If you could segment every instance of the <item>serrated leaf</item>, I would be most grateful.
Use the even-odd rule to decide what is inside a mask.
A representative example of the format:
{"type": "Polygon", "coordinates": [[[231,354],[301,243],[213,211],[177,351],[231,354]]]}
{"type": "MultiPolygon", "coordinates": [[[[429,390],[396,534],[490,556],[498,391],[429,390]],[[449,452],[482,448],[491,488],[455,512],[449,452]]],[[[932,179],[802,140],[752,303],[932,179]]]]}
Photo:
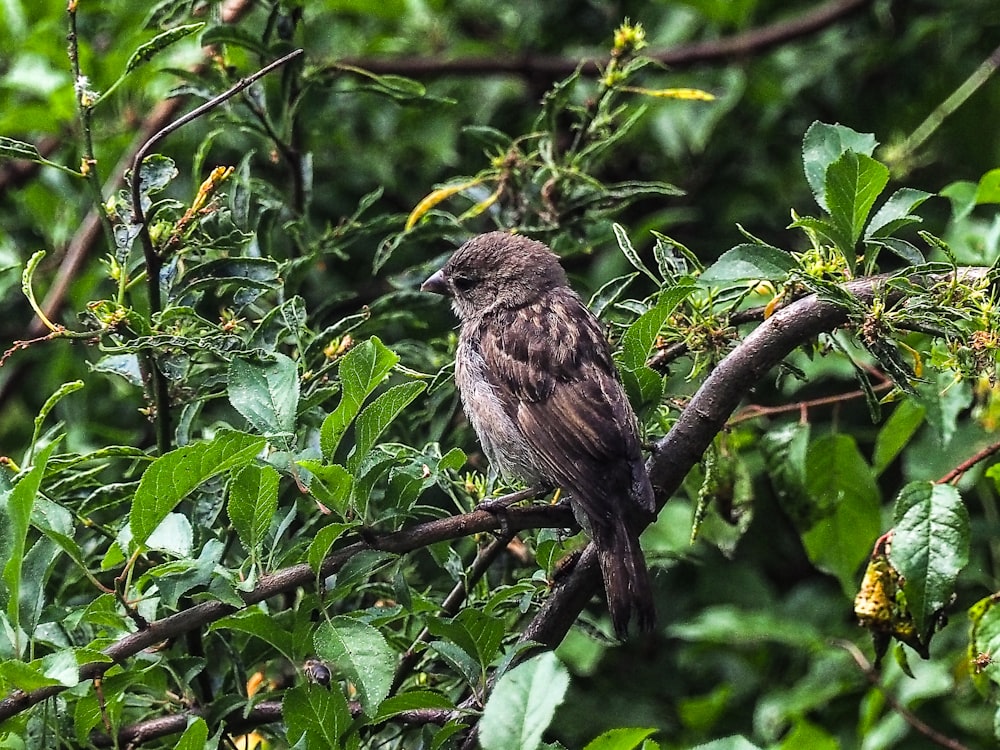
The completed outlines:
{"type": "Polygon", "coordinates": [[[415,381],[397,385],[390,388],[362,411],[356,421],[356,444],[347,461],[348,470],[355,472],[374,446],[380,436],[402,411],[409,404],[425,389],[426,383],[415,381]]]}
{"type": "Polygon", "coordinates": [[[140,182],[140,194],[148,201],[148,196],[161,192],[179,173],[172,158],[159,154],[153,154],[144,158],[140,168],[139,176],[140,182]]]}
{"type": "Polygon", "coordinates": [[[693,283],[684,283],[663,291],[657,299],[657,305],[644,313],[628,327],[622,337],[621,346],[620,363],[625,369],[633,371],[644,368],[658,336],[666,321],[679,304],[695,290],[693,283]]]}
{"type": "Polygon", "coordinates": [[[958,574],[969,561],[970,522],[968,512],[954,486],[913,481],[900,492],[894,510],[894,530],[889,556],[891,563],[904,578],[903,589],[918,632],[926,633],[931,617],[948,603],[954,591],[958,574]]]}
{"type": "Polygon", "coordinates": [[[850,245],[841,248],[853,269],[855,246],[862,233],[872,207],[889,180],[889,168],[869,156],[848,151],[828,167],[825,182],[826,189],[827,209],[835,225],[850,245]]]}
{"type": "Polygon", "coordinates": [[[295,463],[311,473],[311,478],[309,482],[309,489],[316,499],[328,508],[337,512],[342,516],[346,515],[351,494],[354,483],[354,476],[343,467],[337,464],[327,464],[311,459],[303,459],[295,463]]]}
{"type": "Polygon", "coordinates": [[[193,530],[190,522],[184,515],[176,513],[167,513],[166,515],[147,537],[144,543],[148,548],[168,553],[179,558],[184,558],[191,555],[193,548],[193,530]]]}
{"type": "Polygon", "coordinates": [[[922,221],[919,217],[910,214],[933,194],[911,188],[903,188],[896,191],[873,216],[866,229],[865,234],[865,239],[888,237],[904,226],[922,221]]]}
{"type": "Polygon", "coordinates": [[[475,658],[464,649],[456,644],[448,641],[432,640],[428,645],[452,667],[465,681],[471,688],[478,688],[483,680],[483,674],[475,658]]]}
{"type": "Polygon", "coordinates": [[[236,472],[230,485],[227,512],[242,543],[255,562],[260,559],[266,537],[278,505],[279,472],[269,465],[260,466],[251,464],[236,472]]]}
{"type": "Polygon", "coordinates": [[[304,684],[286,690],[282,703],[282,716],[287,728],[287,739],[289,744],[296,745],[305,738],[302,746],[308,748],[335,748],[346,750],[359,747],[356,733],[346,734],[352,720],[346,700],[341,691],[329,690],[317,684],[304,684]]]}
{"type": "Polygon", "coordinates": [[[300,389],[297,366],[294,360],[278,352],[273,361],[258,363],[235,357],[230,364],[227,376],[227,390],[230,403],[259,432],[267,434],[285,433],[289,434],[294,432],[300,389]]]}
{"type": "Polygon", "coordinates": [[[626,275],[615,278],[602,285],[591,297],[587,304],[594,316],[600,318],[607,307],[616,303],[626,289],[636,277],[640,275],[639,272],[633,272],[626,275]]]}
{"type": "Polygon", "coordinates": [[[6,693],[16,689],[27,693],[40,688],[51,686],[57,686],[61,684],[59,680],[46,675],[39,664],[29,664],[18,659],[12,659],[0,662],[0,684],[3,684],[6,693]]]}
{"type": "Polygon", "coordinates": [[[209,628],[209,632],[219,630],[230,630],[251,635],[271,645],[292,663],[300,656],[291,632],[277,623],[274,617],[258,609],[252,609],[225,617],[212,624],[209,628]]]}
{"type": "Polygon", "coordinates": [[[888,237],[883,239],[873,240],[867,240],[866,245],[877,247],[883,247],[910,265],[919,265],[923,264],[925,260],[923,255],[917,247],[911,243],[905,240],[893,237],[888,237]]]}
{"type": "Polygon", "coordinates": [[[748,280],[784,280],[798,265],[794,258],[788,253],[772,246],[745,243],[736,246],[722,254],[717,261],[707,268],[700,277],[700,281],[726,282],[748,280]]]}
{"type": "Polygon", "coordinates": [[[187,726],[184,732],[177,740],[175,746],[175,750],[205,750],[207,740],[209,731],[206,721],[200,717],[189,717],[187,726]]]}
{"type": "Polygon", "coordinates": [[[318,572],[323,561],[338,538],[346,531],[357,526],[356,523],[335,523],[325,526],[316,532],[307,552],[307,562],[314,571],[318,572]]]}
{"type": "Polygon", "coordinates": [[[806,178],[821,209],[828,210],[825,192],[827,169],[848,150],[869,156],[873,153],[877,143],[873,135],[859,133],[845,126],[814,122],[807,131],[803,139],[803,164],[806,178]]]}
{"type": "Polygon", "coordinates": [[[369,394],[382,382],[399,360],[399,356],[390,350],[375,336],[350,350],[340,362],[339,371],[342,388],[341,400],[336,409],[325,419],[321,428],[321,448],[324,458],[331,459],[348,427],[358,414],[362,404],[369,394]]]}
{"type": "Polygon", "coordinates": [[[806,489],[809,497],[824,515],[801,537],[809,558],[820,569],[837,577],[848,596],[853,598],[858,568],[869,555],[872,546],[880,531],[879,492],[871,469],[861,455],[853,438],[843,434],[831,434],[818,439],[809,447],[806,463],[806,489]]]}
{"type": "Polygon", "coordinates": [[[356,687],[363,709],[369,716],[374,715],[382,701],[387,697],[392,681],[395,662],[395,654],[379,631],[367,624],[348,616],[338,616],[320,624],[314,636],[314,647],[319,658],[328,663],[336,664],[338,668],[356,687]]]}
{"type": "Polygon", "coordinates": [[[233,431],[221,431],[213,440],[182,447],[163,455],[150,464],[142,476],[134,498],[130,514],[130,525],[133,545],[141,545],[181,500],[209,478],[248,464],[262,451],[266,443],[265,438],[233,431]]]}
{"type": "Polygon", "coordinates": [[[556,709],[562,702],[569,683],[569,674],[554,653],[548,652],[527,661],[505,673],[498,681],[485,706],[479,725],[479,737],[483,750],[509,750],[514,747],[523,750],[537,750],[541,745],[542,737],[552,720],[556,709]]]}

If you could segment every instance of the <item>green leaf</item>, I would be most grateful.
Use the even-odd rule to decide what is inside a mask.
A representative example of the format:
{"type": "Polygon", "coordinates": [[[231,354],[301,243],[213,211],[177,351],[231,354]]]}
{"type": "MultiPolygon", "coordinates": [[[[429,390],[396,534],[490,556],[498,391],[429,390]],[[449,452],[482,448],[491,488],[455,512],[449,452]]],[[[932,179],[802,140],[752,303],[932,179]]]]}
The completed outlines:
{"type": "Polygon", "coordinates": [[[981,178],[977,186],[975,196],[975,202],[977,205],[988,204],[995,204],[1000,203],[1000,167],[989,171],[981,178]]]}
{"type": "Polygon", "coordinates": [[[159,154],[151,154],[144,159],[140,167],[140,194],[148,201],[148,196],[161,192],[179,173],[172,158],[159,154]]]}
{"type": "Polygon", "coordinates": [[[603,733],[585,746],[584,750],[633,750],[641,746],[645,740],[658,730],[654,728],[616,728],[603,733]]]}
{"type": "Polygon", "coordinates": [[[536,750],[541,746],[542,736],[552,720],[556,709],[562,702],[569,683],[568,672],[555,655],[549,651],[527,661],[505,673],[498,681],[485,706],[479,725],[480,742],[483,750],[509,750],[514,747],[523,750],[536,750]]]}
{"type": "Polygon", "coordinates": [[[377,725],[401,713],[409,711],[424,709],[450,709],[454,708],[454,703],[442,694],[428,690],[413,690],[387,699],[383,701],[377,713],[372,718],[369,723],[373,725],[377,725]]]}
{"type": "Polygon", "coordinates": [[[684,283],[663,291],[658,297],[656,305],[644,313],[628,327],[622,337],[619,362],[625,369],[634,371],[644,367],[658,336],[666,321],[679,304],[695,290],[694,283],[684,283]]]}
{"type": "Polygon", "coordinates": [[[918,632],[923,636],[933,615],[948,604],[954,591],[958,574],[967,565],[969,558],[970,524],[968,512],[957,490],[953,486],[921,482],[913,482],[904,487],[897,500],[894,510],[894,530],[889,556],[891,562],[904,579],[903,589],[918,632]]]}
{"type": "Polygon", "coordinates": [[[124,74],[127,74],[140,67],[150,60],[155,54],[176,42],[199,31],[205,26],[204,22],[178,26],[167,30],[159,34],[152,39],[138,47],[130,57],[125,67],[124,74]]]}
{"type": "Polygon", "coordinates": [[[853,598],[856,588],[856,575],[859,567],[869,555],[875,539],[879,536],[881,523],[879,492],[871,469],[862,457],[853,437],[842,434],[831,434],[817,439],[809,448],[806,461],[806,489],[809,497],[823,515],[802,537],[808,557],[818,568],[837,577],[846,593],[853,598]]]}
{"type": "Polygon", "coordinates": [[[293,360],[283,354],[275,354],[272,362],[256,363],[235,357],[230,364],[227,377],[227,390],[230,403],[257,431],[266,434],[290,434],[294,432],[300,389],[297,366],[293,360]]]}
{"type": "Polygon", "coordinates": [[[247,465],[262,451],[266,443],[264,438],[238,432],[222,430],[213,440],[176,449],[156,459],[144,472],[134,498],[130,515],[130,525],[133,545],[141,545],[181,500],[209,478],[247,465]]]}
{"type": "Polygon", "coordinates": [[[646,275],[659,287],[661,281],[643,262],[634,248],[629,238],[625,229],[619,223],[613,223],[612,228],[618,243],[619,247],[626,258],[636,269],[646,275]]]}
{"type": "Polygon", "coordinates": [[[339,670],[355,685],[365,714],[373,715],[388,694],[392,682],[395,663],[395,654],[379,631],[372,626],[347,616],[338,616],[320,624],[314,636],[314,644],[318,657],[328,663],[337,665],[339,670]]]}
{"type": "Polygon", "coordinates": [[[282,703],[282,715],[287,728],[287,739],[290,745],[297,745],[304,737],[307,741],[301,746],[308,748],[337,748],[341,750],[351,750],[359,745],[357,736],[353,733],[346,735],[352,721],[346,699],[339,690],[329,690],[317,684],[304,684],[286,690],[282,703]]]}
{"type": "Polygon", "coordinates": [[[15,689],[28,692],[44,687],[62,685],[58,679],[47,676],[37,662],[29,664],[18,659],[0,661],[0,682],[3,686],[5,693],[15,689]]]}
{"type": "Polygon", "coordinates": [[[908,241],[893,237],[888,237],[875,240],[866,240],[866,245],[877,248],[885,248],[910,265],[921,265],[925,260],[923,255],[917,247],[908,241]]]}
{"type": "Polygon", "coordinates": [[[292,633],[286,628],[280,626],[274,617],[259,609],[254,608],[225,617],[212,624],[209,628],[209,632],[220,630],[229,630],[250,635],[272,646],[291,662],[295,662],[299,655],[292,633]]]}
{"type": "Polygon", "coordinates": [[[331,459],[348,427],[357,415],[365,399],[386,377],[399,360],[398,356],[390,350],[375,336],[358,345],[344,356],[339,365],[339,373],[343,391],[341,400],[334,412],[327,416],[321,428],[321,449],[324,457],[331,459]]]}
{"type": "Polygon", "coordinates": [[[425,383],[417,381],[398,384],[390,388],[362,411],[358,417],[355,429],[356,433],[356,444],[347,461],[349,471],[356,472],[362,462],[368,455],[381,434],[398,416],[426,387],[425,383]]]}
{"type": "Polygon", "coordinates": [[[46,164],[47,162],[40,154],[37,149],[33,144],[7,137],[0,136],[0,158],[17,159],[30,161],[39,164],[46,164]]]}
{"type": "Polygon", "coordinates": [[[209,731],[206,721],[200,717],[189,717],[187,726],[184,732],[177,740],[175,746],[175,750],[205,750],[207,740],[209,731]]]}
{"type": "Polygon", "coordinates": [[[809,623],[789,618],[781,614],[767,611],[750,610],[732,605],[717,605],[708,607],[689,620],[671,625],[667,631],[671,637],[693,642],[697,642],[729,647],[738,644],[754,645],[763,642],[772,642],[807,650],[821,647],[824,642],[824,634],[809,623]]]}
{"type": "Polygon", "coordinates": [[[850,243],[842,248],[852,269],[855,259],[855,246],[862,233],[872,207],[889,180],[889,168],[871,157],[848,150],[826,170],[826,196],[829,213],[840,234],[850,243]]]}
{"type": "Polygon", "coordinates": [[[690,750],[761,750],[760,747],[752,743],[743,737],[734,735],[707,743],[695,746],[690,750]]]}
{"type": "Polygon", "coordinates": [[[478,689],[483,681],[483,673],[476,659],[464,649],[452,642],[436,640],[430,641],[428,645],[442,657],[466,682],[471,688],[478,689]]]}
{"type": "Polygon", "coordinates": [[[939,191],[940,195],[948,199],[951,204],[953,221],[958,222],[968,217],[976,206],[976,199],[979,185],[970,181],[957,181],[949,184],[939,191]]]}
{"type": "Polygon", "coordinates": [[[910,399],[906,399],[897,405],[895,409],[878,434],[876,439],[873,457],[873,469],[877,477],[892,463],[914,436],[924,421],[926,409],[918,403],[910,399]]]}
{"type": "Polygon", "coordinates": [[[310,472],[309,490],[316,499],[328,508],[336,512],[342,516],[346,515],[354,481],[354,476],[343,467],[337,464],[325,464],[313,459],[303,459],[295,463],[310,472]]]}
{"type": "Polygon", "coordinates": [[[251,464],[236,472],[230,485],[227,512],[242,543],[254,561],[259,561],[265,540],[278,505],[279,472],[269,465],[259,466],[251,464]]]}
{"type": "Polygon", "coordinates": [[[930,193],[910,188],[903,188],[896,191],[875,214],[869,223],[865,232],[865,239],[889,237],[904,226],[922,221],[920,217],[912,215],[913,211],[928,199],[932,197],[930,193]]]}
{"type": "Polygon", "coordinates": [[[78,380],[65,383],[58,388],[56,392],[49,396],[39,411],[38,415],[34,418],[34,427],[28,455],[33,455],[45,419],[51,411],[62,398],[83,388],[84,384],[83,381],[78,380]]]}
{"type": "Polygon", "coordinates": [[[727,251],[700,276],[700,281],[723,282],[750,280],[782,280],[787,278],[789,273],[799,267],[794,258],[787,252],[770,246],[745,243],[736,246],[727,251]]]}
{"type": "Polygon", "coordinates": [[[0,493],[0,518],[3,528],[0,551],[3,568],[2,578],[6,589],[0,592],[6,605],[10,623],[16,634],[20,628],[20,607],[22,570],[24,563],[26,542],[31,514],[49,459],[59,442],[55,441],[45,447],[39,454],[29,472],[23,476],[11,490],[0,493]]]}
{"type": "Polygon", "coordinates": [[[188,557],[193,549],[193,530],[190,522],[187,517],[181,514],[170,512],[162,519],[148,536],[144,543],[148,548],[165,552],[180,558],[188,557]]]}
{"type": "Polygon", "coordinates": [[[818,203],[824,210],[828,210],[826,197],[828,168],[848,150],[869,156],[873,153],[877,143],[873,135],[859,133],[845,126],[814,122],[804,135],[802,152],[805,175],[818,203]]]}
{"type": "Polygon", "coordinates": [[[357,523],[334,523],[323,527],[315,534],[307,552],[307,562],[314,571],[318,572],[323,560],[327,555],[335,541],[347,530],[355,527],[357,523]]]}
{"type": "Polygon", "coordinates": [[[435,636],[447,639],[458,646],[466,653],[478,662],[478,666],[483,673],[497,656],[505,631],[503,620],[473,609],[463,609],[457,616],[450,620],[439,618],[429,618],[427,622],[428,631],[435,636]]]}

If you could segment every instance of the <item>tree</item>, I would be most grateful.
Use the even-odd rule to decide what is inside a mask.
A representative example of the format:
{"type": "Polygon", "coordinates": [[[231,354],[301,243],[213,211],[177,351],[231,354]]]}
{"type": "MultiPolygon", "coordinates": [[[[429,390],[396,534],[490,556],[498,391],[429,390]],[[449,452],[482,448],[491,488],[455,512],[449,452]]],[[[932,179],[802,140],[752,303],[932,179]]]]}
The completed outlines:
{"type": "Polygon", "coordinates": [[[0,369],[6,466],[2,473],[0,687],[5,746],[96,745],[378,747],[690,747],[713,739],[712,747],[962,746],[994,737],[997,619],[993,569],[996,331],[993,285],[999,179],[981,150],[965,149],[975,181],[935,160],[915,174],[919,190],[901,179],[930,153],[925,134],[950,128],[950,116],[997,67],[976,39],[961,34],[939,118],[880,149],[873,134],[821,120],[871,121],[870,130],[899,131],[901,103],[919,100],[905,84],[867,119],[858,103],[808,86],[831,70],[840,84],[900,68],[927,29],[949,28],[938,10],[892,9],[903,36],[890,51],[869,51],[886,28],[864,2],[836,2],[752,24],[765,6],[643,9],[643,24],[549,8],[464,6],[434,14],[360,4],[352,16],[334,4],[162,3],[141,14],[127,4],[21,9],[5,32],[20,51],[8,71],[0,153],[7,159],[3,286],[6,326],[15,332],[0,369]],[[592,550],[565,507],[535,502],[498,515],[476,507],[492,490],[535,501],[519,488],[492,486],[450,382],[455,338],[448,310],[415,290],[462,237],[500,225],[549,241],[605,323],[630,397],[644,425],[661,512],[643,540],[656,574],[662,628],[656,637],[619,644],[611,639],[592,550]],[[663,51],[652,41],[680,22],[726,36],[663,51]],[[609,55],[565,57],[553,39],[566,29],[587,46],[614,33],[609,55]],[[753,101],[762,122],[738,138],[722,122],[753,101]],[[478,55],[442,62],[426,53],[452,36],[478,55]],[[520,38],[531,42],[514,62],[484,53],[520,38]],[[810,115],[801,92],[821,95],[833,118],[810,115]],[[716,70],[664,71],[660,63],[718,62],[716,70]],[[48,94],[17,87],[25,79],[52,82],[48,94]],[[371,56],[379,49],[406,49],[421,58],[371,56]],[[56,47],[69,24],[68,64],[56,47]],[[690,223],[671,212],[681,205],[699,216],[690,223]],[[169,76],[182,83],[170,99],[162,86],[169,76]],[[732,55],[766,55],[746,67],[732,55]]]}

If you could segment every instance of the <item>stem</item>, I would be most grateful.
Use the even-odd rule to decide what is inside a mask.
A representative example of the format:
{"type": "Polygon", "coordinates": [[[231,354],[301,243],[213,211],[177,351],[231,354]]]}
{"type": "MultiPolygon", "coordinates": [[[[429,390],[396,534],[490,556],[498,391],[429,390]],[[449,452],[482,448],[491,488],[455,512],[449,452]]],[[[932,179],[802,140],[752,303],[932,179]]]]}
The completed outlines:
{"type": "Polygon", "coordinates": [[[905,140],[893,160],[898,164],[905,164],[909,159],[940,126],[952,114],[1000,68],[1000,47],[997,47],[981,65],[948,97],[929,114],[905,140]]]}
{"type": "MultiPolygon", "coordinates": [[[[160,274],[164,260],[154,246],[142,206],[141,179],[141,169],[144,159],[159,142],[172,133],[223,103],[264,76],[293,59],[303,54],[303,49],[297,49],[244,78],[224,92],[199,106],[177,120],[167,125],[152,135],[137,152],[133,160],[131,174],[131,195],[133,218],[140,228],[139,233],[146,265],[146,284],[151,318],[162,311],[160,284],[160,274]]],[[[151,355],[148,360],[154,406],[157,445],[161,455],[169,450],[171,438],[168,383],[151,355]]]]}
{"type": "Polygon", "coordinates": [[[113,227],[103,205],[102,183],[100,177],[97,161],[95,157],[92,132],[92,107],[94,102],[88,100],[89,94],[84,83],[85,78],[82,74],[80,65],[77,26],[77,0],[69,0],[67,11],[69,28],[68,37],[68,53],[74,81],[75,100],[77,104],[83,142],[83,154],[81,170],[92,196],[97,213],[111,252],[115,251],[113,227]]]}

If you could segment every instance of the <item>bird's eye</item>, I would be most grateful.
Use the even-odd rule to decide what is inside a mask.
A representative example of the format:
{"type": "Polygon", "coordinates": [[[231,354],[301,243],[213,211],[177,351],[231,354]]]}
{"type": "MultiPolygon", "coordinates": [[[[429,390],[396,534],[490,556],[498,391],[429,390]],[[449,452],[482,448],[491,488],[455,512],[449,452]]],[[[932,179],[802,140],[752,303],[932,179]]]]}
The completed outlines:
{"type": "Polygon", "coordinates": [[[475,285],[475,279],[467,276],[454,276],[452,280],[454,286],[458,291],[463,292],[467,291],[475,285]]]}

